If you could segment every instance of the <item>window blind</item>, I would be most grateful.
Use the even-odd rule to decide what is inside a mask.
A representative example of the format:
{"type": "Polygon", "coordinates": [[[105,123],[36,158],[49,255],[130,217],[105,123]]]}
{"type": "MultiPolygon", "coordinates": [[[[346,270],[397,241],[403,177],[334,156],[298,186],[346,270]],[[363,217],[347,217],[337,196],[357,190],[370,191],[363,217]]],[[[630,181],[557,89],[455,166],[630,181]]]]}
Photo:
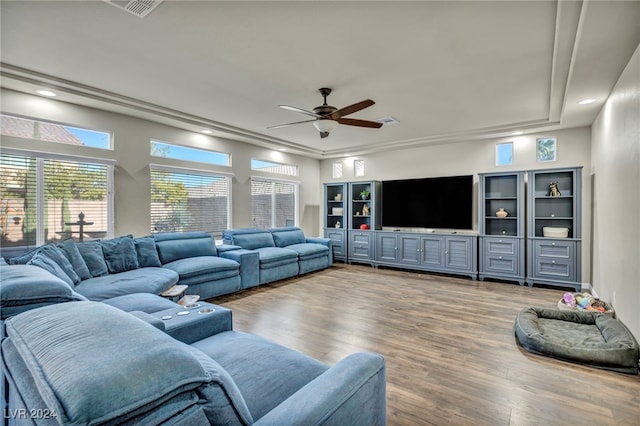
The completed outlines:
{"type": "Polygon", "coordinates": [[[297,184],[281,181],[276,181],[265,179],[252,178],[251,184],[252,198],[252,222],[255,227],[262,228],[292,226],[296,225],[296,202],[297,184]]]}
{"type": "Polygon", "coordinates": [[[191,173],[180,170],[173,171],[164,167],[160,169],[151,169],[151,233],[166,232],[206,231],[216,238],[222,237],[222,231],[228,228],[230,223],[230,180],[227,176],[191,173]]]}

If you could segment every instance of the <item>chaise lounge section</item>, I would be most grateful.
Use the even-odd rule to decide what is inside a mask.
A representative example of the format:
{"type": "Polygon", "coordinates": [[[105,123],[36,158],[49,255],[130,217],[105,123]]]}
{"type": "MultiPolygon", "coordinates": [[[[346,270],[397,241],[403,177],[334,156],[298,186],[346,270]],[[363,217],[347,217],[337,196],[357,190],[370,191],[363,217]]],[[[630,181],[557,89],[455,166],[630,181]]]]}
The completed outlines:
{"type": "MultiPolygon", "coordinates": [[[[182,425],[222,424],[233,425],[294,425],[305,424],[344,425],[384,425],[386,416],[385,393],[385,362],[380,355],[372,353],[351,354],[331,367],[305,355],[256,336],[229,330],[213,333],[190,345],[180,342],[138,318],[103,303],[84,301],[75,303],[52,305],[22,313],[6,321],[7,338],[2,342],[3,368],[8,381],[8,413],[38,413],[49,416],[50,423],[71,424],[145,424],[182,425]]],[[[20,424],[36,424],[36,419],[26,418],[20,424]]]]}

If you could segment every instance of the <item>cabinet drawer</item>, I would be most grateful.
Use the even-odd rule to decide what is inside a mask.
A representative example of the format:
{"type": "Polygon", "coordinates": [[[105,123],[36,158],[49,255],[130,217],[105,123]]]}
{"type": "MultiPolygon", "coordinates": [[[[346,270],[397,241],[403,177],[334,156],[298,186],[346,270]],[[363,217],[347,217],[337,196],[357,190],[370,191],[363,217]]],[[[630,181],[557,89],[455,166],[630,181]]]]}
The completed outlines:
{"type": "Polygon", "coordinates": [[[485,272],[494,272],[514,274],[518,274],[519,270],[519,262],[517,256],[507,255],[489,255],[485,257],[484,265],[485,272]]]}
{"type": "Polygon", "coordinates": [[[374,247],[372,239],[374,234],[370,232],[349,232],[349,244],[348,248],[349,252],[349,257],[356,259],[365,259],[369,260],[373,258],[373,247],[374,247]]]}
{"type": "Polygon", "coordinates": [[[483,238],[485,251],[487,253],[490,255],[508,255],[517,256],[518,252],[518,246],[519,240],[502,238],[483,238]]]}
{"type": "Polygon", "coordinates": [[[536,257],[541,257],[561,259],[573,259],[575,250],[575,242],[571,241],[548,240],[536,240],[534,243],[534,250],[536,257]]]}

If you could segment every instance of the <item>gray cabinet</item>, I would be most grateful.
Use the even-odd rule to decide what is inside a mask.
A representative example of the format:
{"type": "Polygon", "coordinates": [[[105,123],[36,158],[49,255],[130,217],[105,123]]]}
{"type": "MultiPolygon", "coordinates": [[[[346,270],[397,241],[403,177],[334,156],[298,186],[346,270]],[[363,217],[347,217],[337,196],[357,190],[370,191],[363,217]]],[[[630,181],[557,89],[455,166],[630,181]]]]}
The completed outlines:
{"type": "Polygon", "coordinates": [[[479,242],[479,276],[481,280],[488,278],[516,281],[523,286],[525,279],[525,260],[524,239],[525,235],[524,178],[524,172],[509,172],[505,173],[488,173],[479,175],[479,193],[478,212],[480,237],[479,242]]]}
{"type": "Polygon", "coordinates": [[[346,261],[347,257],[347,250],[348,246],[346,228],[347,230],[349,205],[348,198],[348,187],[347,183],[326,183],[324,186],[324,237],[332,240],[334,260],[339,260],[346,261]]]}
{"type": "Polygon", "coordinates": [[[380,265],[454,274],[467,275],[475,280],[477,273],[477,237],[472,235],[434,234],[399,232],[387,231],[376,231],[375,256],[376,265],[380,265]]]}
{"type": "Polygon", "coordinates": [[[567,168],[530,171],[528,175],[528,243],[527,282],[530,286],[536,283],[566,287],[574,287],[577,292],[581,289],[581,205],[582,181],[581,168],[567,168]]]}

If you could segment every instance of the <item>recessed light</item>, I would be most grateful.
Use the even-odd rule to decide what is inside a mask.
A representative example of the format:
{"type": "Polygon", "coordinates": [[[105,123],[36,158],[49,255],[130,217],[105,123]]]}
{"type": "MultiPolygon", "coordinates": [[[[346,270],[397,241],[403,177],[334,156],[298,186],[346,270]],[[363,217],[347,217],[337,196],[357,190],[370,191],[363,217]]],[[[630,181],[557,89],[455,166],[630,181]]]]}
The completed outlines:
{"type": "Polygon", "coordinates": [[[516,131],[512,132],[512,135],[516,136],[517,135],[522,135],[523,133],[523,131],[516,131]]]}
{"type": "Polygon", "coordinates": [[[592,98],[587,98],[589,99],[584,99],[579,101],[578,104],[583,105],[591,104],[592,103],[596,102],[596,99],[592,98]]]}
{"type": "Polygon", "coordinates": [[[286,151],[286,148],[282,147],[283,148],[278,148],[279,151],[286,151]]]}
{"type": "Polygon", "coordinates": [[[210,130],[206,129],[201,131],[203,132],[202,133],[206,134],[210,134],[214,133],[210,130]]]}
{"type": "Polygon", "coordinates": [[[57,94],[49,90],[38,90],[35,92],[43,96],[50,97],[55,97],[56,95],[57,94]]]}

